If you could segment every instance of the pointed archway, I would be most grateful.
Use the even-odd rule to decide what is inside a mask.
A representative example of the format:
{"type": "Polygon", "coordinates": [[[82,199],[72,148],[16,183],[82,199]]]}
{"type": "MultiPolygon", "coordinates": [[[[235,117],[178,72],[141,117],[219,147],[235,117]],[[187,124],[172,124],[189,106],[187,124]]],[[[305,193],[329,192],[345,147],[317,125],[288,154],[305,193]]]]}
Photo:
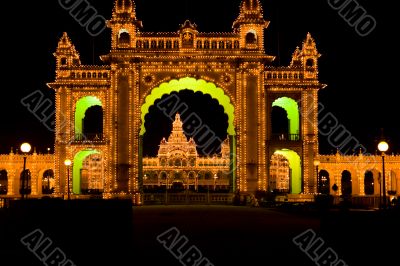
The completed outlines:
{"type": "Polygon", "coordinates": [[[299,134],[300,134],[300,118],[299,107],[297,102],[291,98],[287,97],[282,97],[277,99],[272,103],[272,107],[279,107],[285,110],[287,114],[288,121],[289,121],[288,125],[289,129],[287,133],[288,135],[289,133],[289,139],[290,139],[299,134]]]}
{"type": "Polygon", "coordinates": [[[287,149],[281,149],[283,150],[278,150],[273,154],[279,154],[283,156],[288,160],[290,169],[290,193],[293,194],[300,194],[302,191],[302,178],[301,163],[301,159],[300,157],[295,151],[287,149]]]}
{"type": "Polygon", "coordinates": [[[81,186],[82,176],[82,172],[84,161],[88,156],[95,154],[100,154],[100,152],[96,150],[92,150],[88,149],[87,150],[83,150],[77,153],[74,158],[73,164],[73,168],[72,175],[73,173],[72,182],[72,191],[74,194],[78,194],[78,195],[82,193],[81,186]]]}
{"type": "MultiPolygon", "coordinates": [[[[170,95],[174,92],[180,92],[186,90],[203,93],[209,95],[221,105],[225,114],[227,115],[228,119],[227,135],[229,136],[230,150],[232,151],[230,155],[230,191],[236,191],[236,132],[234,122],[234,106],[230,98],[224,90],[213,83],[202,79],[197,79],[190,77],[185,77],[178,80],[174,79],[163,83],[157,87],[149,91],[149,93],[141,107],[141,124],[139,136],[140,140],[139,149],[139,164],[141,163],[143,156],[143,137],[146,131],[145,124],[145,120],[150,108],[155,105],[157,100],[161,100],[166,95],[170,95]]],[[[157,105],[165,114],[168,117],[173,117],[182,107],[182,103],[178,97],[167,97],[166,101],[160,101],[157,105]]],[[[189,123],[193,123],[194,131],[200,131],[203,127],[207,127],[194,114],[187,119],[189,123]]],[[[143,168],[141,164],[139,167],[139,187],[143,187],[143,168]]]]}

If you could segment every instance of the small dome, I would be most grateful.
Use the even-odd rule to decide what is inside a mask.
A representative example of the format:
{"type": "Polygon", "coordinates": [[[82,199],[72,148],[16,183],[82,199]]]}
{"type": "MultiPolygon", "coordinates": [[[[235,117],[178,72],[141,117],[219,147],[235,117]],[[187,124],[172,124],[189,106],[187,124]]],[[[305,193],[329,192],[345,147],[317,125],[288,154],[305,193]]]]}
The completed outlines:
{"type": "Polygon", "coordinates": [[[128,13],[133,11],[134,9],[134,5],[132,1],[133,0],[116,0],[116,9],[117,13],[128,13]]]}
{"type": "Polygon", "coordinates": [[[258,0],[244,0],[242,3],[242,8],[247,11],[257,11],[259,9],[260,5],[258,0]]]}

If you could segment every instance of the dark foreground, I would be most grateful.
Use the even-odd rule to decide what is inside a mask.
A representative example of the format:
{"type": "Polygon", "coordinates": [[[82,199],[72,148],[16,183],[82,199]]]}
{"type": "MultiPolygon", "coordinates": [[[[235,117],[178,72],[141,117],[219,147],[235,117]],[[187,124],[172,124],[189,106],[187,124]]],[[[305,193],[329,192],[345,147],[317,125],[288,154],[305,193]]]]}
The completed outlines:
{"type": "MultiPolygon", "coordinates": [[[[164,206],[132,207],[128,201],[91,201],[52,202],[31,203],[5,210],[0,210],[0,265],[45,265],[46,257],[58,247],[65,255],[65,261],[69,260],[74,263],[65,265],[158,265],[193,265],[193,263],[182,264],[174,255],[183,253],[187,250],[196,251],[204,260],[200,266],[206,266],[207,258],[213,265],[318,265],[293,242],[294,238],[309,229],[316,233],[315,240],[320,237],[324,244],[320,249],[315,249],[315,254],[320,254],[330,248],[348,265],[398,265],[400,230],[400,218],[398,213],[388,213],[384,214],[374,211],[333,211],[322,214],[314,212],[290,212],[286,210],[227,206],[164,206]],[[22,238],[39,228],[43,234],[42,242],[47,236],[52,244],[48,249],[38,246],[36,251],[30,251],[25,239],[21,242],[22,238]],[[157,237],[172,228],[171,232],[162,236],[165,245],[176,243],[175,249],[167,250],[157,237]]],[[[42,243],[36,239],[28,237],[31,244],[42,243]]],[[[303,243],[312,243],[310,239],[302,238],[303,243]]],[[[53,265],[49,258],[47,265],[53,265]]]]}

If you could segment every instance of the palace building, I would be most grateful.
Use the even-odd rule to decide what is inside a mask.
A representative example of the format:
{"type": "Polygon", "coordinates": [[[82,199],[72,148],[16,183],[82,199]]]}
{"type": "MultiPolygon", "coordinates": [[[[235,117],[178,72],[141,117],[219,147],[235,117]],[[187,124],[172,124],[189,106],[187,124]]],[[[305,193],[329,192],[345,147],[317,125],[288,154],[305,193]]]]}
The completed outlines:
{"type": "Polygon", "coordinates": [[[160,143],[157,157],[153,158],[143,158],[143,169],[144,177],[143,184],[145,189],[150,190],[153,188],[158,189],[161,187],[178,187],[189,189],[193,191],[206,190],[212,189],[222,191],[229,191],[230,157],[229,139],[226,139],[221,145],[221,152],[207,157],[199,157],[196,147],[196,144],[193,138],[187,139],[182,128],[183,124],[178,113],[177,113],[173,126],[172,132],[168,139],[163,138],[160,143]]]}
{"type": "MultiPolygon", "coordinates": [[[[165,187],[181,187],[196,191],[210,187],[229,192],[276,191],[291,194],[314,194],[322,190],[337,194],[374,195],[379,193],[379,180],[380,164],[370,164],[381,161],[378,156],[351,155],[318,155],[318,91],[326,86],[318,80],[318,64],[320,56],[314,39],[309,32],[300,46],[294,47],[291,62],[284,66],[273,67],[274,56],[266,54],[265,48],[270,42],[263,34],[270,24],[264,17],[260,0],[242,0],[231,32],[207,33],[188,20],[171,32],[146,32],[133,0],[116,0],[108,26],[111,32],[111,51],[101,57],[103,65],[86,65],[81,62],[80,54],[67,33],[63,34],[54,53],[56,64],[55,80],[47,85],[55,91],[56,116],[55,127],[55,153],[51,155],[30,154],[26,160],[31,196],[39,197],[45,194],[66,195],[69,189],[73,197],[96,193],[104,198],[123,197],[139,198],[144,191],[165,187]],[[175,119],[171,136],[161,140],[157,157],[149,158],[143,156],[143,137],[146,131],[145,122],[151,109],[163,96],[185,90],[210,95],[223,109],[228,119],[227,139],[221,143],[221,153],[204,157],[198,156],[194,136],[204,128],[194,115],[182,122],[175,108],[163,110],[165,114],[175,119]],[[191,132],[183,132],[182,123],[191,125],[191,132]],[[73,161],[70,167],[63,165],[66,159],[73,161]],[[90,120],[96,120],[99,126],[91,126],[90,120]],[[318,159],[320,163],[317,170],[313,163],[318,159]],[[284,119],[284,123],[276,123],[277,118],[284,119]],[[333,183],[339,187],[337,191],[332,190],[333,183]]],[[[0,192],[11,197],[19,194],[23,155],[12,153],[0,156],[0,192]]],[[[388,156],[386,171],[387,190],[400,192],[400,156],[388,156]]]]}

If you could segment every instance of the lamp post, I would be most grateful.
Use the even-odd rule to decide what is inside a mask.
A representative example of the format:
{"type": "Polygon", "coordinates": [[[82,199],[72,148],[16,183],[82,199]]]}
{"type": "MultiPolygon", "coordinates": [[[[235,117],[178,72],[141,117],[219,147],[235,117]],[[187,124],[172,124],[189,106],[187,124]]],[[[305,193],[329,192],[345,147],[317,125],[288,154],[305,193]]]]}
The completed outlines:
{"type": "Polygon", "coordinates": [[[314,165],[316,168],[316,173],[317,189],[317,193],[321,192],[320,191],[319,176],[319,172],[318,174],[319,168],[318,170],[320,163],[321,162],[317,159],[314,160],[314,165]]]}
{"type": "Polygon", "coordinates": [[[386,194],[385,175],[385,153],[389,148],[388,142],[382,141],[378,144],[378,149],[381,153],[382,159],[382,186],[383,202],[382,206],[384,211],[386,208],[386,194]]]}
{"type": "Polygon", "coordinates": [[[210,202],[210,191],[209,193],[210,187],[210,181],[211,180],[207,179],[207,204],[211,203],[210,202]]]}
{"type": "Polygon", "coordinates": [[[67,195],[69,201],[70,199],[70,178],[69,171],[71,164],[72,166],[72,161],[68,159],[67,158],[64,162],[65,165],[67,169],[67,195]]]}
{"type": "Polygon", "coordinates": [[[379,208],[381,211],[382,207],[382,185],[381,180],[381,176],[379,173],[378,177],[379,191],[379,208]]]}
{"type": "Polygon", "coordinates": [[[25,187],[26,171],[26,163],[27,155],[31,150],[31,145],[28,143],[23,143],[20,148],[24,155],[23,158],[24,163],[23,164],[23,169],[22,178],[21,183],[22,181],[21,188],[21,199],[24,199],[25,197],[25,193],[28,186],[28,180],[26,180],[26,185],[25,187]]]}

